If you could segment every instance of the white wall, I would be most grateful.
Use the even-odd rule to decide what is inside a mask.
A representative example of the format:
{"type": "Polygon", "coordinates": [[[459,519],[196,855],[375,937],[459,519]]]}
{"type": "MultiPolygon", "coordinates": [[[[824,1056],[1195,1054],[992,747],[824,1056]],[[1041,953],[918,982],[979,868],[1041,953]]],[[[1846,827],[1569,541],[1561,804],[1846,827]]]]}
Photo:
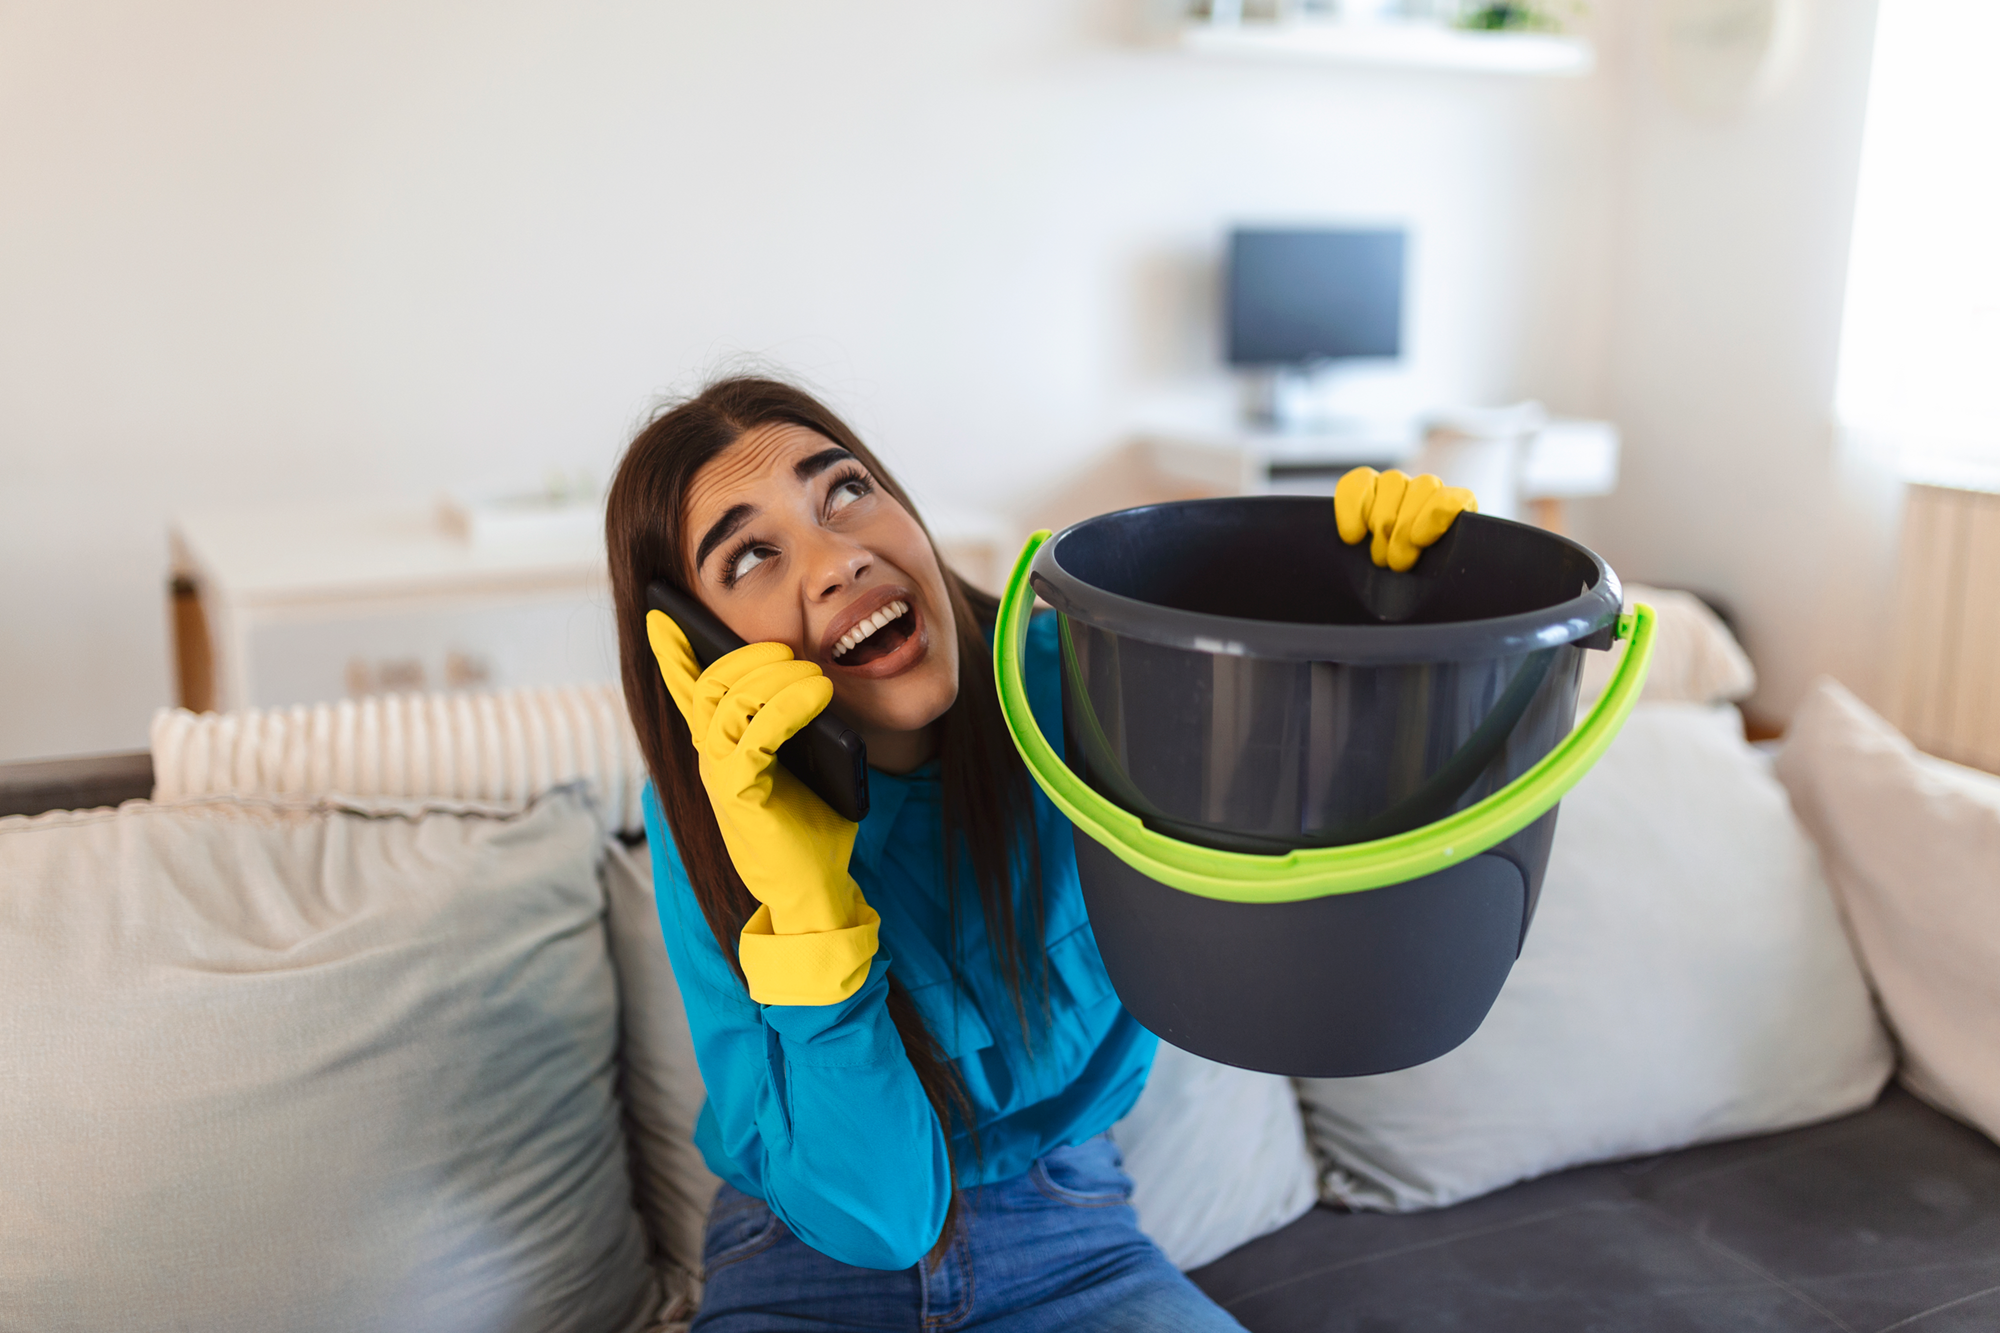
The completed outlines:
{"type": "Polygon", "coordinates": [[[1668,99],[1656,62],[1669,0],[1647,0],[1628,11],[1617,35],[1630,77],[1620,82],[1621,199],[1612,241],[1611,346],[1603,406],[1624,428],[1626,448],[1620,490],[1580,513],[1580,533],[1627,577],[1718,593],[1737,610],[1761,680],[1750,710],[1776,722],[1787,717],[1813,675],[1826,670],[1878,699],[1890,622],[1886,612],[1902,488],[1891,466],[1836,433],[1832,415],[1844,289],[1876,0],[1806,0],[1792,71],[1765,101],[1732,115],[1697,115],[1668,99]]]}
{"type": "MultiPolygon", "coordinates": [[[[1392,390],[1413,401],[1493,402],[1533,393],[1571,411],[1600,406],[1615,79],[1526,81],[1211,63],[1139,46],[1126,5],[1047,0],[833,5],[807,0],[704,4],[312,0],[264,7],[214,0],[9,0],[0,24],[0,759],[142,745],[151,709],[168,700],[164,527],[177,508],[308,495],[420,499],[453,482],[538,479],[551,464],[608,472],[624,437],[656,396],[747,350],[805,373],[900,463],[921,496],[962,504],[1024,491],[1144,418],[1221,395],[1211,328],[1213,253],[1231,220],[1404,219],[1417,233],[1411,370],[1392,390]]],[[[1624,388],[1649,442],[1662,433],[1637,385],[1624,388]]]]}

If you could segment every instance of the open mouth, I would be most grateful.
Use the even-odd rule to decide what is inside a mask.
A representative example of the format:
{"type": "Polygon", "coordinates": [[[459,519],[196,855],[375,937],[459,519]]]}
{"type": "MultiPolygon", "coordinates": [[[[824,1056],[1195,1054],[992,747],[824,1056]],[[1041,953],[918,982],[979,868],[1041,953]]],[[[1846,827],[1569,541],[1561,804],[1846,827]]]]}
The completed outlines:
{"type": "Polygon", "coordinates": [[[854,626],[834,644],[833,660],[841,666],[861,666],[888,656],[902,646],[916,632],[916,621],[909,601],[899,599],[889,604],[854,626]]]}

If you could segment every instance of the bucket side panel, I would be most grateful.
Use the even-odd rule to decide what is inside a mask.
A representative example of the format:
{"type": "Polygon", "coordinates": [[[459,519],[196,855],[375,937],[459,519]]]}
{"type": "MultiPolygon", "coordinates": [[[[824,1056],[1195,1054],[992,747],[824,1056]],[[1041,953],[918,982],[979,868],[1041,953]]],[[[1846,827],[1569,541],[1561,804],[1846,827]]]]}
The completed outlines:
{"type": "Polygon", "coordinates": [[[1126,1007],[1142,1025],[1178,1047],[1225,1064],[1298,1077],[1350,1077],[1404,1068],[1436,1058],[1462,1043],[1481,1024],[1512,967],[1523,927],[1527,896],[1521,870],[1508,858],[1485,854],[1434,876],[1386,888],[1286,904],[1231,904],[1180,892],[1145,878],[1079,833],[1076,850],[1086,903],[1108,974],[1126,1007]]]}
{"type": "Polygon", "coordinates": [[[1538,762],[1570,730],[1582,650],[1565,645],[1529,654],[1464,662],[1374,666],[1280,660],[1184,650],[1125,637],[1066,619],[1065,720],[1069,762],[1098,791],[1172,837],[1248,851],[1355,842],[1415,829],[1482,799],[1538,762]]]}
{"type": "Polygon", "coordinates": [[[1525,907],[1516,954],[1517,960],[1534,918],[1552,850],[1560,808],[1558,804],[1528,826],[1489,850],[1489,854],[1503,857],[1512,862],[1522,874],[1526,888],[1525,907]]]}

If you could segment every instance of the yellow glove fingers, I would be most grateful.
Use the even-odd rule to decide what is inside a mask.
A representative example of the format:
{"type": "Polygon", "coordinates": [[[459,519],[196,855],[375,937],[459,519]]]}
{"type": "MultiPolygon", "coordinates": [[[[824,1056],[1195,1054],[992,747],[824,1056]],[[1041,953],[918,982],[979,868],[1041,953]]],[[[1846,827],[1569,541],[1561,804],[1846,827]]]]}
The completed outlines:
{"type": "Polygon", "coordinates": [[[1379,567],[1387,566],[1389,544],[1409,481],[1408,476],[1397,469],[1389,469],[1377,477],[1368,516],[1368,525],[1373,535],[1370,553],[1372,562],[1379,567]]]}
{"type": "Polygon", "coordinates": [[[1435,474],[1421,474],[1409,480],[1391,527],[1387,553],[1387,564],[1392,571],[1403,572],[1413,566],[1420,552],[1420,546],[1412,541],[1411,536],[1417,525],[1419,517],[1432,498],[1442,487],[1441,481],[1435,474]]]}
{"type": "MultiPolygon", "coordinates": [[[[1400,573],[1414,566],[1422,552],[1445,534],[1460,513],[1476,509],[1476,502],[1471,491],[1464,488],[1444,487],[1439,483],[1425,488],[1423,500],[1414,506],[1407,500],[1391,540],[1389,568],[1400,573]]],[[[1421,477],[1412,482],[1413,493],[1423,481],[1438,482],[1435,477],[1421,477]]]]}
{"type": "Polygon", "coordinates": [[[1440,487],[1427,501],[1408,527],[1408,538],[1417,548],[1427,548],[1443,536],[1461,512],[1477,512],[1476,500],[1471,490],[1461,487],[1440,487]]]}
{"type": "Polygon", "coordinates": [[[1336,525],[1342,540],[1352,546],[1371,534],[1370,557],[1375,565],[1403,573],[1413,567],[1422,551],[1444,536],[1460,513],[1477,510],[1476,500],[1468,489],[1444,486],[1439,476],[1427,473],[1412,477],[1394,468],[1378,473],[1369,467],[1353,467],[1338,481],[1334,498],[1336,525]]]}
{"type": "Polygon", "coordinates": [[[657,610],[650,610],[646,617],[648,639],[667,690],[693,731],[692,698],[699,671],[685,634],[668,616],[657,610]]]}
{"type": "Polygon", "coordinates": [[[833,694],[832,682],[814,667],[811,676],[797,679],[777,691],[748,721],[736,749],[745,754],[775,753],[780,746],[812,721],[831,701],[833,694]]]}
{"type": "Polygon", "coordinates": [[[742,677],[714,705],[711,719],[699,747],[708,756],[720,758],[741,748],[747,731],[755,719],[787,688],[803,680],[825,679],[817,665],[809,661],[786,660],[761,666],[742,677]]]}
{"type": "Polygon", "coordinates": [[[774,641],[748,644],[715,660],[703,674],[703,683],[714,682],[726,690],[758,669],[773,663],[794,660],[794,654],[788,646],[774,641]]]}
{"type": "Polygon", "coordinates": [[[691,733],[698,747],[713,728],[713,719],[721,701],[740,680],[761,667],[792,660],[792,652],[787,646],[772,641],[747,645],[715,660],[696,681],[688,714],[691,733]]]}
{"type": "Polygon", "coordinates": [[[1343,475],[1337,485],[1334,500],[1337,528],[1342,541],[1349,545],[1357,544],[1368,536],[1368,513],[1373,499],[1378,473],[1371,467],[1362,466],[1351,469],[1343,475]]]}
{"type": "Polygon", "coordinates": [[[1396,532],[1403,531],[1413,526],[1419,514],[1432,497],[1442,488],[1441,479],[1434,474],[1425,473],[1410,478],[1406,484],[1403,497],[1398,507],[1392,539],[1396,532]]]}

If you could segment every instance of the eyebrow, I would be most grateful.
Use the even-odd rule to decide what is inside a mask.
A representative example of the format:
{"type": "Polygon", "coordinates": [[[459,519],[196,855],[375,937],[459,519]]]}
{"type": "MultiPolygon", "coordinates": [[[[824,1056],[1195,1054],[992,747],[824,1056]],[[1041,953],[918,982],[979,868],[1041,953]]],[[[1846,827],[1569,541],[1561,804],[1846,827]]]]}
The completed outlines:
{"type": "Polygon", "coordinates": [[[729,539],[756,511],[754,507],[746,503],[740,503],[731,507],[707,530],[696,551],[695,568],[699,570],[713,551],[729,539]]]}
{"type": "MultiPolygon", "coordinates": [[[[709,555],[739,530],[756,511],[754,506],[744,503],[731,507],[708,529],[698,546],[694,563],[697,571],[704,565],[709,555]]],[[[801,481],[808,481],[840,462],[854,460],[854,455],[848,449],[834,446],[811,455],[795,463],[795,475],[801,481]]]]}
{"type": "Polygon", "coordinates": [[[840,462],[854,460],[854,455],[847,449],[835,446],[821,451],[800,460],[795,466],[795,474],[800,481],[807,481],[840,462]]]}

